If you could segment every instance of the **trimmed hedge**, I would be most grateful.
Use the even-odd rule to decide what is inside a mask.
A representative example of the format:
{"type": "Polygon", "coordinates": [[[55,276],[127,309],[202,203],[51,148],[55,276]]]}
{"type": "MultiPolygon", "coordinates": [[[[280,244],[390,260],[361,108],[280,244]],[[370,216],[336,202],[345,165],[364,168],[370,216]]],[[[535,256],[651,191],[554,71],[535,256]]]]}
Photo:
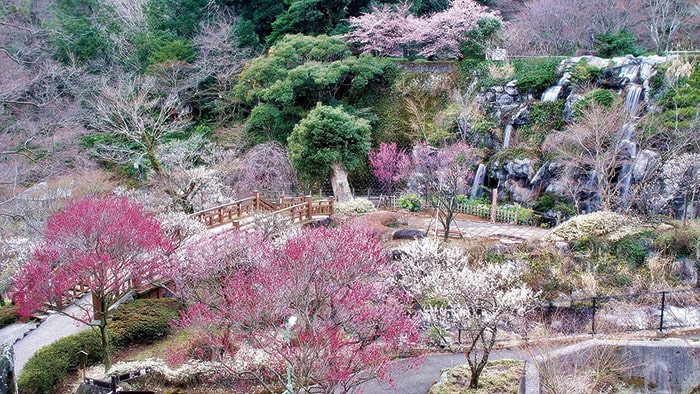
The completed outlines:
{"type": "Polygon", "coordinates": [[[12,304],[8,304],[0,308],[0,328],[5,327],[18,321],[20,317],[17,311],[17,306],[12,304]]]}
{"type": "Polygon", "coordinates": [[[170,334],[171,330],[169,322],[178,317],[178,311],[181,307],[181,303],[174,299],[163,298],[161,299],[141,299],[121,306],[114,312],[112,320],[108,326],[109,339],[112,346],[119,348],[132,344],[149,344],[170,334]]]}
{"type": "Polygon", "coordinates": [[[99,363],[102,359],[101,342],[98,334],[92,330],[88,330],[60,339],[50,345],[43,347],[28,360],[18,378],[18,385],[21,393],[34,394],[47,394],[52,393],[69,373],[81,368],[82,359],[78,353],[82,351],[88,352],[88,365],[99,363]]]}
{"type": "MultiPolygon", "coordinates": [[[[101,340],[98,333],[92,330],[86,330],[79,333],[61,339],[49,345],[42,348],[28,360],[18,378],[20,393],[33,394],[46,394],[51,393],[58,387],[68,374],[81,368],[82,358],[77,354],[81,351],[88,352],[88,365],[99,364],[102,360],[101,340]]],[[[136,343],[150,343],[167,335],[171,332],[169,322],[177,317],[181,304],[173,299],[144,299],[120,306],[114,313],[113,318],[107,328],[112,350],[136,343]]]]}

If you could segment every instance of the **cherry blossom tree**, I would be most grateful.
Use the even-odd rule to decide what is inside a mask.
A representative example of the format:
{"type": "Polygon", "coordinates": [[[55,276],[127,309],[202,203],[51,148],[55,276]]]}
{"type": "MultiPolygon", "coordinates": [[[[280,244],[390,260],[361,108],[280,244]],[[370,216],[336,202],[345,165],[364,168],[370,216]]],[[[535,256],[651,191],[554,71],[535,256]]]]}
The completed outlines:
{"type": "Polygon", "coordinates": [[[344,37],[350,42],[357,46],[363,52],[368,52],[378,56],[385,56],[402,57],[412,42],[407,39],[414,30],[419,29],[419,19],[410,12],[411,2],[403,1],[394,7],[384,4],[373,7],[370,12],[357,17],[351,17],[349,21],[353,29],[344,37]]]}
{"type": "Polygon", "coordinates": [[[100,333],[105,365],[109,370],[110,361],[106,328],[112,308],[126,293],[157,277],[164,255],[170,253],[173,245],[171,240],[161,229],[160,223],[140,207],[124,198],[107,197],[100,199],[81,199],[69,203],[63,212],[52,215],[47,221],[43,243],[35,249],[29,261],[20,268],[14,280],[13,301],[18,304],[20,315],[27,316],[40,309],[47,303],[60,312],[72,299],[74,289],[80,285],[92,292],[95,310],[89,305],[79,305],[81,312],[77,314],[68,314],[71,318],[88,325],[100,333]]]}
{"type": "Polygon", "coordinates": [[[413,161],[416,167],[416,176],[418,176],[426,194],[426,197],[434,209],[438,210],[438,218],[445,231],[444,237],[447,241],[452,224],[457,213],[457,204],[456,197],[460,194],[466,194],[474,175],[474,168],[479,159],[475,150],[467,144],[459,142],[441,149],[432,148],[425,143],[421,143],[415,146],[413,152],[413,161]]]}
{"type": "MultiPolygon", "coordinates": [[[[523,316],[534,299],[536,294],[521,282],[519,268],[515,263],[489,264],[466,254],[460,248],[449,248],[441,249],[437,242],[429,239],[425,239],[405,245],[401,250],[399,259],[402,264],[402,268],[399,282],[415,299],[421,307],[421,314],[425,322],[440,330],[460,330],[462,339],[466,338],[464,345],[466,358],[471,371],[469,387],[477,389],[480,375],[487,363],[491,350],[495,343],[499,330],[513,326],[517,317],[523,316]]],[[[455,349],[462,344],[446,343],[455,349]]]]}
{"type": "Polygon", "coordinates": [[[402,1],[395,8],[385,5],[373,8],[371,12],[350,19],[351,31],[345,36],[348,41],[356,45],[360,51],[386,56],[404,56],[406,49],[416,48],[418,54],[427,57],[438,56],[456,58],[461,56],[459,49],[459,43],[465,39],[465,33],[475,28],[478,20],[487,17],[500,19],[500,15],[473,0],[452,0],[449,7],[443,11],[422,17],[417,17],[410,13],[411,2],[402,1]]]}
{"type": "Polygon", "coordinates": [[[363,229],[345,226],[333,229],[320,228],[304,231],[273,241],[263,241],[260,235],[230,232],[206,238],[187,247],[180,265],[174,266],[174,274],[191,306],[183,316],[182,324],[204,334],[199,339],[218,351],[213,354],[233,373],[239,376],[255,377],[272,392],[272,386],[288,385],[285,369],[289,368],[293,392],[348,392],[361,383],[370,379],[386,377],[393,357],[408,349],[418,341],[416,322],[406,314],[406,303],[389,285],[397,267],[389,260],[376,239],[363,229]],[[244,362],[250,354],[257,354],[258,363],[244,362]]]}
{"type": "Polygon", "coordinates": [[[396,142],[389,143],[381,143],[378,150],[369,152],[369,159],[374,175],[380,182],[384,191],[388,193],[393,192],[396,186],[410,176],[410,157],[404,150],[398,150],[396,142]]]}

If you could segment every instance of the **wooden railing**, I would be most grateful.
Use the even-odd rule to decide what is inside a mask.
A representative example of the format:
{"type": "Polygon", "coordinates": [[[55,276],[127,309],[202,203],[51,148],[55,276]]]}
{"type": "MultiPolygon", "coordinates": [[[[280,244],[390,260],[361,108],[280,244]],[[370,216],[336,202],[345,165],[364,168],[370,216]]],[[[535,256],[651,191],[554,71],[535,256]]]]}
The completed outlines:
{"type": "Polygon", "coordinates": [[[271,202],[261,198],[258,192],[254,192],[254,196],[194,213],[191,217],[201,222],[209,228],[213,228],[230,223],[234,229],[240,229],[249,223],[242,220],[256,212],[268,212],[275,215],[288,216],[291,223],[301,223],[312,220],[314,216],[331,216],[333,212],[333,199],[314,201],[310,196],[282,197],[276,202],[271,202]]]}

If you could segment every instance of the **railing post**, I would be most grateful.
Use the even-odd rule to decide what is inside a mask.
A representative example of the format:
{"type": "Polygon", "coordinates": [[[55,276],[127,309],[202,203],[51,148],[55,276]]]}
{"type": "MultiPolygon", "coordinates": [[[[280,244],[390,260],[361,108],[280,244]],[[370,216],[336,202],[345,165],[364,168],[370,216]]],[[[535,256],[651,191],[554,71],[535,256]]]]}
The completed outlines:
{"type": "Polygon", "coordinates": [[[498,192],[496,187],[492,190],[492,194],[491,215],[491,221],[492,223],[496,223],[497,219],[497,202],[498,192]]]}
{"type": "Polygon", "coordinates": [[[309,195],[305,197],[305,198],[307,206],[307,219],[310,220],[313,218],[313,199],[311,195],[309,195]]]}
{"type": "Polygon", "coordinates": [[[661,294],[662,295],[661,302],[660,325],[659,323],[659,332],[663,332],[664,316],[665,303],[666,293],[665,291],[662,291],[661,294]]]}
{"type": "Polygon", "coordinates": [[[592,310],[593,308],[592,315],[592,335],[595,335],[596,332],[595,327],[596,309],[596,303],[597,297],[593,297],[592,310]]]}
{"type": "Polygon", "coordinates": [[[334,213],[334,197],[332,196],[328,198],[329,204],[329,216],[332,216],[334,213]]]}
{"type": "Polygon", "coordinates": [[[259,211],[260,209],[260,199],[259,192],[258,190],[254,190],[253,194],[254,196],[254,201],[255,211],[259,211]]]}

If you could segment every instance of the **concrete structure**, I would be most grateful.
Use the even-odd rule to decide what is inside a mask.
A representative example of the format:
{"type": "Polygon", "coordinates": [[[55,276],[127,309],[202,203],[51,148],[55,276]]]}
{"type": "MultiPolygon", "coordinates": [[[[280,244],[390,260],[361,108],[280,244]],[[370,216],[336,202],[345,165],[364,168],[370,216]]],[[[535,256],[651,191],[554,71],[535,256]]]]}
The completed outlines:
{"type": "Polygon", "coordinates": [[[700,342],[675,339],[653,341],[631,340],[598,340],[594,339],[556,350],[527,362],[524,389],[520,393],[537,394],[541,392],[539,374],[550,368],[562,368],[557,373],[570,373],[568,369],[582,366],[589,362],[597,351],[604,351],[606,355],[616,357],[624,368],[629,380],[642,385],[639,389],[646,393],[690,393],[700,385],[700,342]]]}

